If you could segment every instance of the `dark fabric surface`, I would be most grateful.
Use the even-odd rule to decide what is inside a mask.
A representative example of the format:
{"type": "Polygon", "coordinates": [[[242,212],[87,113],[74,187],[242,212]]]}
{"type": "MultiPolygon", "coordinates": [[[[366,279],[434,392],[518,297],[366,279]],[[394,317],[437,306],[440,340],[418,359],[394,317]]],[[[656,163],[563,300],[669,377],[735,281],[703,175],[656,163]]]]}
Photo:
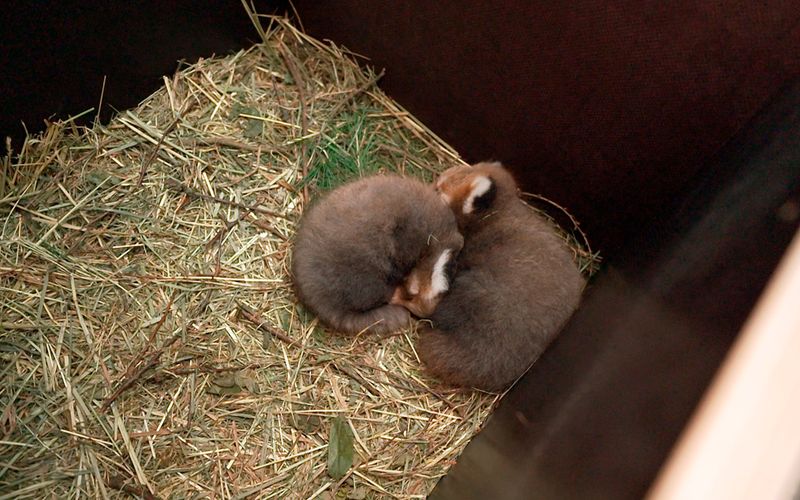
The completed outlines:
{"type": "Polygon", "coordinates": [[[331,39],[371,58],[371,64],[389,69],[381,86],[471,161],[490,158],[506,162],[517,171],[526,189],[541,193],[570,208],[589,231],[592,240],[610,256],[627,251],[627,239],[650,226],[691,185],[702,166],[788,79],[800,73],[800,0],[753,2],[749,0],[715,2],[684,0],[666,2],[631,0],[582,0],[567,3],[546,1],[396,2],[296,0],[295,4],[306,29],[314,36],[331,39]]]}

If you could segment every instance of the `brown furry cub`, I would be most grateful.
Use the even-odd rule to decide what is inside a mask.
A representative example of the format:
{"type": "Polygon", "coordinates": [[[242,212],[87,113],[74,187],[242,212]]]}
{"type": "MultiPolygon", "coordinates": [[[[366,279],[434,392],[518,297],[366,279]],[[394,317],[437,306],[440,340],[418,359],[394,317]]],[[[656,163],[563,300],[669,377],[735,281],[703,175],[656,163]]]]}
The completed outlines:
{"type": "Polygon", "coordinates": [[[295,237],[292,261],[292,273],[298,298],[327,325],[343,333],[357,333],[363,331],[381,333],[395,330],[407,325],[410,320],[409,311],[400,306],[389,304],[395,289],[416,265],[429,274],[442,254],[457,255],[463,243],[453,214],[431,187],[421,182],[396,176],[385,175],[365,178],[342,186],[327,194],[305,212],[295,237]]]}
{"type": "MultiPolygon", "coordinates": [[[[578,305],[585,282],[574,261],[572,253],[552,225],[518,198],[517,187],[510,173],[498,163],[483,163],[470,167],[456,167],[443,172],[436,184],[437,190],[454,212],[465,240],[464,246],[457,259],[457,268],[448,294],[443,297],[430,317],[434,329],[421,332],[417,347],[418,354],[432,374],[451,384],[489,390],[502,390],[525,372],[558,333],[578,305]]],[[[412,280],[423,281],[430,279],[415,270],[408,277],[401,290],[395,292],[396,302],[413,308],[417,298],[407,285],[412,280]]]]}

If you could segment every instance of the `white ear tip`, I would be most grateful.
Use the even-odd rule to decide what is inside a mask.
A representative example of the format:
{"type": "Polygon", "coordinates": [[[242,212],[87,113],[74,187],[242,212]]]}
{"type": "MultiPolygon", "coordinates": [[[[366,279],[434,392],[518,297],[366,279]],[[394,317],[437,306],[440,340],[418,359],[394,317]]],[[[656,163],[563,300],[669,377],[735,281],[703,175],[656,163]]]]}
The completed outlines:
{"type": "Polygon", "coordinates": [[[446,275],[445,274],[445,269],[451,257],[451,249],[446,249],[440,254],[435,263],[432,271],[431,280],[431,285],[428,291],[429,298],[433,298],[446,291],[449,289],[449,283],[446,275]]]}
{"type": "Polygon", "coordinates": [[[488,191],[491,186],[491,180],[485,176],[481,176],[474,179],[471,184],[472,192],[475,196],[480,196],[484,194],[488,191]]]}
{"type": "Polygon", "coordinates": [[[472,212],[474,208],[474,200],[487,193],[492,186],[492,182],[490,178],[486,176],[478,176],[471,183],[471,187],[470,192],[463,205],[463,213],[468,214],[472,212]]]}

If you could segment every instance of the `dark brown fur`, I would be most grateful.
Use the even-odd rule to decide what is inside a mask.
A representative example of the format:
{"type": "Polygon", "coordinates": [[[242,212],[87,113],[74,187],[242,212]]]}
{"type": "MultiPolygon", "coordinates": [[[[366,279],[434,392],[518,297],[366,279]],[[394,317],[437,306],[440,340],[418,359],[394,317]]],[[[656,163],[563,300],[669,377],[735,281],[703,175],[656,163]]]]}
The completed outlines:
{"type": "Polygon", "coordinates": [[[383,333],[407,326],[410,320],[409,312],[400,305],[388,304],[397,286],[414,266],[434,258],[445,249],[450,249],[457,254],[464,242],[457,230],[455,217],[431,187],[414,180],[387,175],[369,177],[339,187],[318,201],[304,214],[295,238],[292,262],[292,271],[297,297],[327,325],[342,333],[357,333],[363,331],[383,333]]]}
{"type": "Polygon", "coordinates": [[[431,316],[433,328],[420,334],[416,350],[430,372],[448,383],[487,390],[502,390],[523,374],[559,332],[578,304],[585,282],[573,259],[572,253],[552,225],[518,198],[517,187],[512,177],[499,163],[484,163],[469,167],[455,167],[442,174],[436,188],[449,200],[466,241],[458,259],[458,267],[448,294],[444,296],[431,316]],[[487,175],[493,186],[475,200],[473,213],[463,213],[463,202],[469,194],[474,178],[487,175]]]}

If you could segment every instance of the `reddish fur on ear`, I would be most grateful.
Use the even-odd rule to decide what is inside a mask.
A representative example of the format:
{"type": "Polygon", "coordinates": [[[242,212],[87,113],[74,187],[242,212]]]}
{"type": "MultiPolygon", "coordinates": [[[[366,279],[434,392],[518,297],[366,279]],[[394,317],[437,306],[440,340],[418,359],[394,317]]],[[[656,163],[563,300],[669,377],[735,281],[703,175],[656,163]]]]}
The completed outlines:
{"type": "Polygon", "coordinates": [[[483,175],[473,178],[470,184],[468,194],[464,201],[462,208],[462,212],[465,214],[471,214],[480,203],[476,203],[482,197],[490,193],[493,186],[493,182],[490,177],[483,175]]]}
{"type": "Polygon", "coordinates": [[[391,304],[400,305],[412,312],[416,316],[422,318],[430,317],[444,294],[450,289],[450,274],[447,269],[453,262],[454,254],[452,249],[446,249],[433,258],[424,259],[411,271],[402,284],[396,288],[390,301],[391,304]]]}
{"type": "Polygon", "coordinates": [[[486,211],[490,208],[494,209],[498,200],[505,198],[506,184],[515,184],[507,171],[497,164],[486,164],[482,163],[471,167],[462,166],[456,167],[444,172],[437,181],[436,188],[442,198],[451,208],[459,221],[460,227],[474,218],[475,214],[486,211]]]}

